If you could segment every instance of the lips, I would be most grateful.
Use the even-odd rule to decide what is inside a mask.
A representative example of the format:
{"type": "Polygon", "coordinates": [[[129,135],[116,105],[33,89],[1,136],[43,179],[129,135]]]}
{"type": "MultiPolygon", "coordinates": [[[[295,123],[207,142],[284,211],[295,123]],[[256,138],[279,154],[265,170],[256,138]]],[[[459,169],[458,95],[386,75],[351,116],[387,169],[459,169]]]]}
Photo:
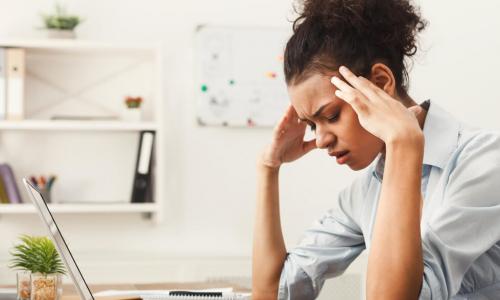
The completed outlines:
{"type": "Polygon", "coordinates": [[[348,151],[339,151],[335,152],[329,152],[330,157],[331,156],[335,156],[338,164],[344,164],[348,161],[350,156],[349,155],[350,152],[348,151]]]}
{"type": "Polygon", "coordinates": [[[338,158],[339,158],[347,154],[350,151],[344,150],[346,151],[341,151],[331,152],[327,153],[331,156],[334,156],[338,158]]]}

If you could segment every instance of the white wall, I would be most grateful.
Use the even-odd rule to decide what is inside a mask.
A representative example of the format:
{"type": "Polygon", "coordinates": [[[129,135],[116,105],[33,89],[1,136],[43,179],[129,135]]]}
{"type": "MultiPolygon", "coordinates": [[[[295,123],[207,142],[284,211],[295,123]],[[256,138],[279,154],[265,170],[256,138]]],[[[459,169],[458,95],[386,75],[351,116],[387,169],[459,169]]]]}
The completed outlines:
{"type": "MultiPolygon", "coordinates": [[[[256,179],[255,157],[269,139],[271,129],[199,128],[195,122],[192,33],[196,25],[202,23],[229,25],[274,26],[288,26],[293,15],[290,0],[239,0],[193,1],[72,0],[64,2],[72,12],[77,12],[86,18],[77,33],[81,38],[96,40],[162,40],[165,46],[165,113],[167,121],[166,167],[168,180],[164,183],[168,195],[165,222],[158,227],[136,216],[62,216],[58,219],[64,233],[89,280],[93,282],[178,280],[201,279],[206,276],[249,276],[256,179]]],[[[424,49],[411,74],[412,82],[411,95],[420,101],[431,98],[460,118],[478,126],[500,129],[497,115],[500,108],[497,85],[500,60],[496,54],[500,52],[500,19],[496,16],[500,3],[494,0],[475,2],[445,0],[437,1],[419,1],[430,24],[422,42],[424,49]]],[[[346,168],[339,167],[324,152],[316,151],[301,160],[282,169],[282,221],[288,246],[293,245],[307,226],[327,208],[334,206],[337,192],[357,175],[346,168]]],[[[0,36],[38,36],[39,13],[52,10],[53,0],[0,0],[0,36]]],[[[0,283],[13,282],[13,274],[5,268],[9,248],[20,233],[44,234],[44,230],[36,215],[30,216],[0,216],[0,283]]]]}

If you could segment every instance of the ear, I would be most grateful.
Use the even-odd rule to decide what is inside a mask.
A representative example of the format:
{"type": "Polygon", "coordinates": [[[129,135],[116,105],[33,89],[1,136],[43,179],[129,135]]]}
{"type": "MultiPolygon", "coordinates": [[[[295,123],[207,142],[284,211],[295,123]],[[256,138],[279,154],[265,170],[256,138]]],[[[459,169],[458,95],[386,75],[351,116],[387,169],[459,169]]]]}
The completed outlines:
{"type": "Polygon", "coordinates": [[[382,63],[376,63],[372,66],[369,80],[382,89],[391,96],[394,97],[396,96],[396,82],[393,73],[389,67],[382,63]]]}

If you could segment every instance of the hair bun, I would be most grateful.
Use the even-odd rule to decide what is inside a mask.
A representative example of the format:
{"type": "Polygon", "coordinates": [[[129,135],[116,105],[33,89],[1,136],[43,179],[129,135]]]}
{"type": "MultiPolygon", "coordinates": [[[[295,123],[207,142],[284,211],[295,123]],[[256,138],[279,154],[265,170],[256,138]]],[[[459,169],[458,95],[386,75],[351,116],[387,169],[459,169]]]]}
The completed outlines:
{"type": "Polygon", "coordinates": [[[294,30],[304,22],[312,22],[317,28],[321,28],[322,33],[328,35],[341,35],[370,41],[373,46],[380,47],[388,47],[399,50],[403,56],[411,56],[416,53],[416,34],[425,28],[426,22],[421,19],[419,10],[406,0],[303,0],[301,7],[299,17],[294,24],[294,30]]]}

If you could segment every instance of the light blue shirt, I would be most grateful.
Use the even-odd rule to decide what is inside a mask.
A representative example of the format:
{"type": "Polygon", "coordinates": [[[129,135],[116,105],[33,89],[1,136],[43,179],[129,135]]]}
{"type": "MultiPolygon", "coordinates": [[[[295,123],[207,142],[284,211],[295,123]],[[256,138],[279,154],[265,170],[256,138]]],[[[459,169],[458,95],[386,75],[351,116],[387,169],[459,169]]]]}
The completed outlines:
{"type": "MultiPolygon", "coordinates": [[[[461,123],[433,102],[428,111],[423,131],[425,138],[422,179],[422,192],[424,199],[421,224],[421,232],[424,269],[423,282],[419,299],[500,299],[500,134],[474,129],[461,123]]],[[[379,157],[361,176],[339,194],[338,209],[330,210],[306,231],[299,245],[289,251],[280,279],[279,299],[314,299],[319,293],[325,279],[341,275],[350,264],[366,247],[369,251],[383,177],[384,157],[379,157]]]]}

